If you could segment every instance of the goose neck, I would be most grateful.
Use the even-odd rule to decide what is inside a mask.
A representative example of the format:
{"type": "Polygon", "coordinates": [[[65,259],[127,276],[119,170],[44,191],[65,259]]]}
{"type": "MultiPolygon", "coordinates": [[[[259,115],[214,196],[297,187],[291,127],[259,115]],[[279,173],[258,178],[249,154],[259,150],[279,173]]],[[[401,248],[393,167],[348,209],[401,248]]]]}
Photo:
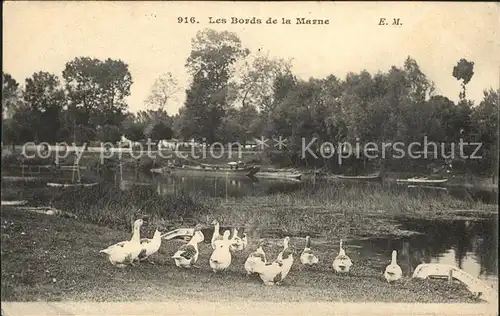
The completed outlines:
{"type": "Polygon", "coordinates": [[[305,249],[310,248],[310,238],[308,237],[306,237],[306,243],[305,248],[307,248],[305,249]]]}
{"type": "Polygon", "coordinates": [[[137,227],[134,227],[133,235],[132,236],[131,241],[135,242],[139,242],[140,240],[140,226],[135,226],[137,227]]]}
{"type": "Polygon", "coordinates": [[[289,246],[289,242],[288,238],[285,238],[284,241],[284,249],[287,249],[289,246]]]}
{"type": "Polygon", "coordinates": [[[397,252],[395,251],[392,252],[392,257],[391,264],[394,265],[397,263],[397,252]]]}

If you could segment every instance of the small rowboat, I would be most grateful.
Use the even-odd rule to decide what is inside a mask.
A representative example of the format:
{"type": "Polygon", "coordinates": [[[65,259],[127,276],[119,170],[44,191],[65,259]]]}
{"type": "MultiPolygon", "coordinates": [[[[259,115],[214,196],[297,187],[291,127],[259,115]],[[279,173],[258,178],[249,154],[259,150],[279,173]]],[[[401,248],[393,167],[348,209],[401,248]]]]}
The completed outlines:
{"type": "Polygon", "coordinates": [[[43,207],[45,206],[39,207],[27,207],[21,206],[16,208],[19,210],[47,215],[59,216],[69,218],[78,219],[78,216],[72,213],[63,211],[49,206],[50,207],[43,207]]]}
{"type": "Polygon", "coordinates": [[[498,294],[494,289],[479,279],[460,269],[452,265],[444,264],[428,263],[430,264],[421,264],[417,266],[413,273],[412,278],[428,279],[429,278],[447,278],[450,283],[455,279],[459,281],[465,285],[475,296],[488,302],[498,304],[498,294]]]}
{"type": "Polygon", "coordinates": [[[408,185],[408,188],[425,189],[431,189],[436,190],[447,191],[447,188],[443,187],[435,186],[415,185],[408,185]]]}
{"type": "Polygon", "coordinates": [[[218,174],[216,173],[225,174],[227,173],[232,174],[236,174],[248,176],[252,176],[259,172],[260,167],[256,166],[238,169],[234,169],[225,167],[206,165],[192,166],[186,165],[182,165],[184,166],[172,169],[173,173],[180,171],[180,172],[185,171],[190,171],[203,172],[209,174],[218,174]]]}
{"type": "Polygon", "coordinates": [[[300,180],[302,176],[302,174],[297,172],[259,172],[253,177],[260,178],[264,178],[281,179],[285,178],[286,179],[291,179],[300,180]]]}
{"type": "Polygon", "coordinates": [[[27,204],[28,201],[24,200],[18,201],[3,201],[2,199],[1,204],[1,206],[21,206],[27,204]]]}
{"type": "Polygon", "coordinates": [[[448,179],[429,179],[425,177],[413,177],[415,178],[401,179],[397,179],[397,183],[404,183],[423,184],[439,184],[444,183],[448,181],[448,179]]]}
{"type": "Polygon", "coordinates": [[[2,176],[2,181],[8,182],[25,181],[34,181],[42,179],[39,177],[31,177],[25,176],[27,177],[17,176],[2,176]]]}
{"type": "Polygon", "coordinates": [[[62,170],[86,170],[87,168],[87,166],[83,166],[69,165],[59,165],[59,169],[62,170]]]}
{"type": "Polygon", "coordinates": [[[8,167],[10,168],[14,168],[29,169],[53,169],[54,167],[54,165],[19,165],[15,164],[8,167]]]}
{"type": "Polygon", "coordinates": [[[300,183],[302,182],[300,178],[299,179],[295,178],[281,177],[272,177],[274,178],[267,177],[263,177],[249,176],[247,177],[255,183],[258,183],[259,181],[270,180],[279,182],[296,183],[300,183]]]}
{"type": "Polygon", "coordinates": [[[48,181],[47,186],[52,187],[61,187],[65,188],[70,187],[91,187],[96,186],[100,183],[94,182],[96,183],[73,183],[75,184],[69,183],[59,183],[49,182],[48,181]]]}
{"type": "Polygon", "coordinates": [[[354,176],[342,175],[338,175],[334,176],[338,179],[351,180],[377,180],[381,179],[380,175],[378,172],[377,174],[369,175],[354,176]]]}
{"type": "Polygon", "coordinates": [[[165,166],[167,167],[158,168],[154,168],[150,170],[152,173],[165,174],[171,173],[171,170],[174,168],[171,166],[165,166]]]}

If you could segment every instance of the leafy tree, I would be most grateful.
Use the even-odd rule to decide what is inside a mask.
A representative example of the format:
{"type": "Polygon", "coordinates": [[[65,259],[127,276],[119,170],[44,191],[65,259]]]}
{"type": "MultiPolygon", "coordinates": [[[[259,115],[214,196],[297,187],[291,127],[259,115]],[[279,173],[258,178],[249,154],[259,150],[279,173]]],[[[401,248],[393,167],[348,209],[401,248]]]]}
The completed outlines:
{"type": "Polygon", "coordinates": [[[414,102],[422,102],[426,100],[432,96],[434,92],[435,88],[435,84],[431,81],[429,81],[427,77],[421,70],[419,66],[415,60],[408,56],[404,64],[403,69],[405,73],[405,79],[407,83],[409,89],[408,93],[410,99],[414,102]]]}
{"type": "Polygon", "coordinates": [[[245,61],[241,70],[241,78],[237,86],[239,93],[238,99],[239,98],[243,106],[250,104],[262,110],[266,107],[266,103],[272,102],[274,80],[279,76],[291,73],[291,62],[280,59],[272,59],[267,56],[251,56],[251,59],[245,61]]]}
{"type": "Polygon", "coordinates": [[[283,112],[283,108],[280,106],[287,97],[288,94],[295,90],[299,82],[293,73],[280,74],[274,79],[273,86],[273,96],[265,98],[264,106],[260,113],[261,126],[263,127],[262,134],[269,136],[276,135],[278,126],[284,128],[280,122],[279,117],[281,115],[286,115],[286,112],[283,112]]]}
{"type": "Polygon", "coordinates": [[[241,143],[246,142],[247,132],[244,127],[241,123],[241,113],[239,109],[235,108],[231,108],[227,110],[226,114],[223,118],[220,126],[218,130],[217,137],[219,141],[224,143],[231,142],[237,142],[241,143]]]}
{"type": "MultiPolygon", "coordinates": [[[[273,110],[269,115],[269,122],[272,127],[273,132],[273,136],[284,137],[288,139],[287,149],[290,155],[298,158],[302,144],[302,138],[309,139],[316,136],[324,126],[319,125],[315,125],[315,111],[321,104],[320,94],[321,88],[320,82],[316,80],[310,80],[309,82],[299,81],[286,87],[290,88],[284,97],[282,94],[284,90],[279,89],[279,94],[275,94],[275,102],[280,101],[274,106],[273,110]]],[[[285,80],[286,84],[292,82],[285,80]]]]}
{"type": "Polygon", "coordinates": [[[12,119],[4,119],[2,123],[3,126],[2,131],[2,144],[11,144],[13,149],[13,151],[18,138],[18,132],[16,128],[15,124],[12,119]]]}
{"type": "Polygon", "coordinates": [[[407,107],[403,120],[406,128],[405,140],[408,143],[415,141],[422,141],[426,135],[429,141],[440,142],[444,141],[446,137],[446,132],[442,125],[442,122],[438,114],[439,110],[439,105],[441,99],[437,96],[426,102],[414,103],[407,107]]]}
{"type": "Polygon", "coordinates": [[[171,139],[173,136],[173,132],[172,128],[173,120],[164,109],[158,109],[156,110],[151,110],[141,111],[136,114],[128,114],[122,125],[123,132],[126,137],[131,140],[136,141],[146,138],[150,138],[154,140],[171,139]]]}
{"type": "Polygon", "coordinates": [[[100,74],[99,67],[101,62],[97,59],[93,59],[88,57],[79,57],[67,63],[63,72],[63,77],[66,83],[66,88],[68,92],[68,97],[72,106],[84,108],[86,112],[90,115],[91,112],[98,107],[101,101],[99,88],[98,78],[100,74]]]}
{"type": "Polygon", "coordinates": [[[35,141],[42,141],[55,142],[57,139],[57,131],[60,127],[59,114],[64,104],[65,100],[64,93],[60,86],[59,79],[55,75],[42,71],[33,74],[32,78],[26,78],[25,88],[23,94],[23,99],[25,103],[29,108],[31,112],[29,123],[33,126],[35,141]]]}
{"type": "MultiPolygon", "coordinates": [[[[376,91],[374,89],[372,76],[366,71],[362,71],[360,74],[348,73],[342,85],[343,94],[340,98],[341,106],[346,123],[349,128],[347,138],[352,141],[358,138],[362,141],[374,141],[373,132],[377,127],[376,123],[372,119],[370,103],[374,98],[374,94],[376,91]]],[[[382,84],[381,79],[379,85],[382,84]]]]}
{"type": "Polygon", "coordinates": [[[166,124],[162,122],[158,122],[152,126],[151,132],[148,135],[146,135],[154,141],[165,140],[171,139],[173,136],[173,132],[171,128],[166,124]]]}
{"type": "Polygon", "coordinates": [[[128,108],[124,98],[130,95],[130,88],[132,83],[132,79],[127,64],[120,60],[113,60],[108,58],[104,61],[87,57],[78,57],[67,63],[63,73],[63,78],[65,79],[70,108],[81,108],[86,112],[84,116],[80,115],[79,117],[83,121],[74,121],[75,128],[80,126],[84,129],[94,129],[98,126],[111,125],[119,126],[124,118],[124,111],[128,108]]]}
{"type": "Polygon", "coordinates": [[[19,91],[19,84],[10,74],[2,72],[2,108],[3,118],[10,118],[15,110],[19,104],[20,100],[19,91]]]}
{"type": "Polygon", "coordinates": [[[167,113],[164,109],[153,110],[141,111],[137,113],[136,121],[141,124],[142,124],[143,128],[143,132],[146,137],[151,137],[152,133],[153,133],[153,129],[156,125],[160,124],[164,125],[172,130],[172,123],[173,125],[172,119],[167,113]]]}
{"type": "Polygon", "coordinates": [[[134,124],[125,129],[124,132],[124,136],[132,141],[138,141],[144,139],[145,137],[143,130],[143,126],[142,126],[138,124],[134,124]]]}
{"type": "Polygon", "coordinates": [[[348,74],[343,84],[343,92],[340,99],[342,111],[345,116],[345,123],[349,127],[348,135],[350,139],[359,138],[362,142],[371,141],[402,141],[408,138],[413,138],[407,132],[408,127],[421,135],[422,131],[411,122],[406,120],[407,114],[419,114],[424,115],[421,110],[413,108],[422,105],[433,93],[433,83],[429,81],[420,69],[416,61],[409,57],[405,61],[403,68],[393,67],[386,73],[379,73],[372,77],[368,72],[364,71],[359,74],[348,74]]]}
{"type": "Polygon", "coordinates": [[[216,142],[216,133],[229,106],[228,101],[228,93],[230,89],[229,81],[234,71],[234,64],[240,59],[246,57],[249,53],[247,49],[243,49],[240,40],[236,34],[227,31],[219,32],[210,29],[206,29],[197,33],[196,37],[192,41],[192,48],[191,53],[187,60],[186,66],[194,77],[190,87],[186,92],[185,110],[181,113],[185,116],[181,130],[182,135],[186,138],[206,138],[208,143],[216,142]]]}
{"type": "Polygon", "coordinates": [[[500,89],[495,90],[491,89],[484,91],[484,97],[480,104],[471,111],[472,122],[476,134],[473,141],[482,143],[482,153],[483,158],[480,162],[480,169],[491,172],[493,181],[495,181],[495,177],[498,173],[498,145],[499,127],[498,123],[499,119],[500,103],[500,89]]]}
{"type": "Polygon", "coordinates": [[[182,123],[181,121],[182,117],[180,113],[180,111],[183,109],[181,108],[178,113],[172,116],[171,117],[172,123],[171,127],[173,132],[174,137],[178,137],[182,134],[180,132],[182,123]]]}
{"type": "Polygon", "coordinates": [[[470,81],[471,80],[473,75],[474,75],[473,66],[474,66],[474,62],[470,62],[465,59],[460,59],[460,60],[457,64],[453,69],[452,75],[458,80],[462,80],[461,87],[462,85],[462,90],[459,96],[461,100],[465,99],[466,95],[466,86],[470,81]]]}
{"type": "Polygon", "coordinates": [[[28,105],[21,103],[16,109],[11,119],[6,119],[3,128],[3,133],[4,139],[2,140],[8,143],[15,144],[19,144],[30,141],[33,141],[35,137],[36,127],[32,123],[33,117],[31,108],[28,105]]]}
{"type": "Polygon", "coordinates": [[[339,142],[345,140],[347,136],[347,132],[346,119],[343,113],[341,101],[342,91],[342,83],[337,77],[330,75],[319,83],[321,86],[320,99],[314,113],[315,124],[324,126],[321,128],[322,132],[317,136],[324,140],[339,142]]]}
{"type": "Polygon", "coordinates": [[[118,142],[121,138],[120,128],[114,125],[105,125],[103,126],[98,126],[96,130],[98,139],[102,142],[109,142],[114,143],[118,142]]]}
{"type": "Polygon", "coordinates": [[[122,123],[122,127],[123,133],[126,138],[131,140],[134,141],[138,141],[144,138],[144,130],[145,124],[139,121],[137,121],[136,116],[130,113],[126,117],[123,121],[122,123]]]}
{"type": "Polygon", "coordinates": [[[439,122],[445,136],[441,141],[450,142],[458,141],[462,135],[460,131],[469,131],[470,115],[471,108],[469,104],[460,102],[457,106],[452,101],[445,97],[441,96],[434,96],[429,101],[435,112],[435,116],[439,122]]]}
{"type": "Polygon", "coordinates": [[[82,107],[78,107],[73,104],[69,104],[66,108],[60,115],[62,124],[63,125],[58,133],[59,139],[68,142],[74,142],[78,144],[84,143],[94,138],[96,134],[96,130],[93,126],[89,125],[90,119],[90,114],[82,107]]]}
{"type": "Polygon", "coordinates": [[[236,121],[242,128],[242,133],[240,134],[239,141],[245,144],[246,142],[255,138],[260,138],[262,131],[261,122],[258,111],[255,106],[250,105],[242,105],[238,110],[236,121]]]}
{"type": "Polygon", "coordinates": [[[151,109],[160,110],[165,110],[167,103],[171,100],[175,93],[179,90],[177,80],[176,81],[170,72],[163,74],[155,80],[150,93],[148,97],[145,102],[147,106],[151,109]]]}

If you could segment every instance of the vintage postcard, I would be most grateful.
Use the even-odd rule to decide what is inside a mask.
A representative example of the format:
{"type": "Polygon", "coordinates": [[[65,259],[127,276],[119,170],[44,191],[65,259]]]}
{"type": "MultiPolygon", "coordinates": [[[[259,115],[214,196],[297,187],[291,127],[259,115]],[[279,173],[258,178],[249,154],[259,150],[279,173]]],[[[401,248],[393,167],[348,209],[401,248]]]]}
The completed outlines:
{"type": "Polygon", "coordinates": [[[393,2],[311,2],[7,1],[3,3],[1,246],[1,316],[38,315],[303,315],[310,313],[337,315],[498,315],[498,121],[500,97],[500,7],[497,3],[393,2]]]}

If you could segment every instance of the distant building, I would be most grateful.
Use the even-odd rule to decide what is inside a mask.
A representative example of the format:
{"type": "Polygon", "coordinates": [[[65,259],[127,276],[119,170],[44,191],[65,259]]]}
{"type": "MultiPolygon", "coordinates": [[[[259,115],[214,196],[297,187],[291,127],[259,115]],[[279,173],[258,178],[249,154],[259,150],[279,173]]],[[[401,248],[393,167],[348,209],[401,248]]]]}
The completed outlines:
{"type": "Polygon", "coordinates": [[[182,141],[178,139],[172,138],[173,139],[166,140],[162,140],[158,142],[158,149],[166,149],[173,150],[177,148],[178,149],[189,149],[194,146],[196,148],[201,146],[201,144],[197,142],[193,139],[189,141],[182,141]]]}
{"type": "Polygon", "coordinates": [[[177,139],[173,138],[172,139],[166,140],[160,140],[158,143],[158,148],[159,150],[164,149],[174,150],[178,145],[181,142],[177,139]]]}
{"type": "Polygon", "coordinates": [[[118,143],[119,146],[122,147],[126,147],[133,148],[133,147],[138,145],[141,143],[133,141],[125,137],[125,135],[123,135],[122,134],[121,139],[118,143]]]}
{"type": "Polygon", "coordinates": [[[255,149],[257,147],[257,143],[254,141],[247,141],[243,147],[245,149],[255,149]]]}

